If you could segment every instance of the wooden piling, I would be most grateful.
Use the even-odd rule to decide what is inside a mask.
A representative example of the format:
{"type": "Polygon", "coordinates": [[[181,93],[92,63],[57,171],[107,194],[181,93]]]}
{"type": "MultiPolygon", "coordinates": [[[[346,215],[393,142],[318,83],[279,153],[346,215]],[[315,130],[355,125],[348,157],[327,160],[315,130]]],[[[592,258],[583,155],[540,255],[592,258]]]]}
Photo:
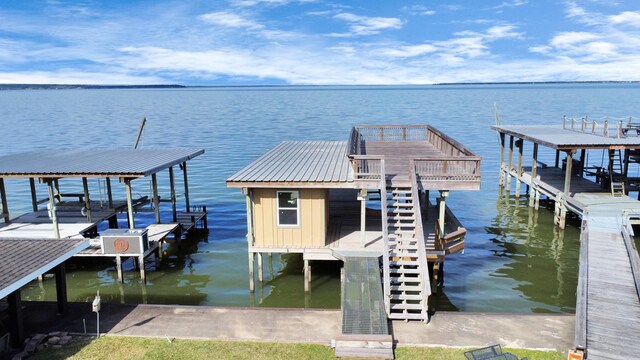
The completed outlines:
{"type": "Polygon", "coordinates": [[[122,260],[120,256],[116,256],[116,267],[118,280],[120,283],[124,283],[123,270],[122,264],[122,260]]]}
{"type": "Polygon", "coordinates": [[[509,155],[507,171],[506,189],[507,193],[509,193],[511,188],[511,173],[513,162],[513,155],[514,137],[510,135],[509,151],[509,155]]]}
{"type": "Polygon", "coordinates": [[[170,190],[171,197],[172,198],[170,198],[172,206],[172,216],[173,222],[177,222],[177,207],[176,200],[175,181],[174,176],[173,167],[169,167],[170,190]]]}
{"type": "Polygon", "coordinates": [[[155,221],[157,225],[161,222],[160,215],[160,209],[159,202],[158,189],[157,178],[156,173],[152,174],[152,198],[155,216],[155,221]]]}
{"type": "Polygon", "coordinates": [[[304,290],[305,294],[310,292],[311,274],[311,269],[310,262],[308,259],[304,259],[304,290]]]}
{"type": "Polygon", "coordinates": [[[499,184],[500,188],[504,187],[505,183],[505,161],[504,163],[505,149],[506,146],[505,141],[505,134],[503,133],[499,133],[500,139],[500,173],[499,184]]]}
{"type": "Polygon", "coordinates": [[[10,221],[9,213],[8,208],[7,202],[6,191],[4,182],[4,178],[0,178],[0,200],[2,207],[2,211],[0,214],[3,218],[5,223],[9,223],[10,221]]]}
{"type": "Polygon", "coordinates": [[[258,275],[258,280],[261,284],[263,281],[263,257],[261,252],[259,252],[255,255],[257,255],[258,275]]]}
{"type": "Polygon", "coordinates": [[[254,268],[254,258],[255,254],[253,252],[249,251],[248,253],[249,257],[249,289],[252,294],[255,290],[254,268]]]}
{"type": "Polygon", "coordinates": [[[516,141],[516,145],[518,149],[518,156],[516,174],[516,184],[515,193],[516,199],[520,197],[521,190],[522,176],[523,169],[522,171],[522,162],[523,156],[524,140],[520,139],[516,141]]]}
{"type": "Polygon", "coordinates": [[[138,259],[138,262],[141,280],[142,280],[143,284],[146,284],[146,276],[145,259],[144,255],[140,255],[138,259]]]}
{"type": "Polygon", "coordinates": [[[35,212],[39,211],[38,210],[38,202],[36,189],[35,184],[35,179],[33,178],[29,178],[30,188],[32,203],[32,210],[35,212]]]}

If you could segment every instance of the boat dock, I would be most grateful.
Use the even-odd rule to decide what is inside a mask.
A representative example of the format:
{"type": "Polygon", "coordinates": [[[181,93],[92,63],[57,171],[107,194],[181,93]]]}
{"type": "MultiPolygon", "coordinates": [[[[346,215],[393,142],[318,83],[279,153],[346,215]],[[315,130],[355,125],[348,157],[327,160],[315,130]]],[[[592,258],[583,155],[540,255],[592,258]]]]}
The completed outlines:
{"type": "Polygon", "coordinates": [[[0,227],[0,238],[23,239],[89,239],[89,247],[75,255],[79,257],[106,257],[115,259],[119,280],[123,282],[122,261],[128,258],[133,258],[142,280],[146,281],[145,259],[153,254],[157,257],[162,256],[163,243],[170,238],[179,240],[182,235],[197,226],[207,228],[206,207],[190,204],[188,183],[187,162],[205,152],[201,149],[145,149],[75,151],[63,150],[33,152],[0,156],[0,197],[4,222],[0,227]],[[27,179],[31,196],[32,212],[11,218],[9,211],[5,178],[18,183],[27,179]],[[150,194],[133,197],[132,181],[150,177],[150,194]],[[178,210],[178,200],[174,170],[177,165],[182,172],[184,210],[178,210]],[[163,199],[159,192],[158,175],[168,170],[169,194],[163,199]],[[155,222],[143,225],[134,215],[139,212],[154,212],[155,222]],[[125,200],[114,199],[111,179],[118,179],[118,186],[124,190],[125,200]],[[161,203],[170,203],[171,221],[161,220],[161,203]],[[124,231],[114,232],[119,226],[118,214],[126,214],[126,226],[131,232],[124,231]],[[46,185],[46,197],[40,199],[38,189],[42,184],[46,185]],[[97,181],[97,188],[89,186],[89,179],[97,181]],[[74,188],[79,192],[65,192],[60,189],[74,188]],[[90,190],[98,190],[99,195],[92,195],[90,190]],[[118,236],[105,237],[110,232],[118,236]]]}
{"type": "Polygon", "coordinates": [[[431,126],[425,125],[374,125],[353,127],[347,141],[285,141],[227,179],[227,186],[242,188],[246,197],[250,285],[250,291],[254,290],[254,258],[258,255],[258,281],[263,281],[262,253],[302,253],[304,262],[305,291],[311,291],[311,261],[328,260],[344,260],[343,303],[343,334],[338,347],[351,355],[382,356],[374,352],[389,354],[391,342],[382,325],[388,319],[429,321],[428,298],[435,290],[446,254],[463,251],[465,231],[446,207],[446,198],[451,190],[478,190],[480,186],[480,158],[461,144],[431,126]],[[431,205],[430,191],[437,191],[435,210],[431,205]]]}
{"type": "Polygon", "coordinates": [[[568,212],[582,218],[579,276],[576,304],[575,351],[584,355],[589,359],[616,359],[633,357],[640,337],[640,258],[633,239],[633,227],[640,223],[640,202],[628,196],[630,191],[637,191],[637,180],[628,176],[630,166],[638,165],[634,155],[640,147],[640,137],[624,130],[625,123],[610,131],[595,123],[576,126],[565,121],[562,126],[522,125],[498,125],[491,127],[500,134],[501,154],[500,187],[509,192],[514,178],[516,198],[522,194],[522,184],[528,188],[530,206],[538,208],[541,195],[554,202],[554,218],[557,225],[564,229],[568,212]],[[538,145],[542,145],[555,151],[555,165],[540,164],[538,160],[538,145]],[[588,152],[603,152],[602,158],[607,160],[607,164],[592,164],[587,161],[588,152]],[[523,167],[523,157],[525,140],[531,142],[531,167],[523,167]],[[513,162],[514,144],[517,151],[517,162],[513,162]],[[565,159],[560,163],[560,154],[565,153],[565,159]],[[509,139],[508,158],[506,143],[507,135],[509,139]],[[572,158],[579,153],[579,159],[572,158]]]}

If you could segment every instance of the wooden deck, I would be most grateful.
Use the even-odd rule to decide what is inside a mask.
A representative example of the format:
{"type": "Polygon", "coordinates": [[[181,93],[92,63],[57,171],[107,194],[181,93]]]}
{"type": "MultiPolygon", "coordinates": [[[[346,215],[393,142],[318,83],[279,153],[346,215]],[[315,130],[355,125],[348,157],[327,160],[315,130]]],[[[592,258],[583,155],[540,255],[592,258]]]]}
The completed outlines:
{"type": "Polygon", "coordinates": [[[410,160],[417,158],[430,158],[443,157],[448,156],[426,141],[370,141],[363,141],[361,151],[363,155],[382,155],[385,159],[385,168],[387,179],[391,180],[391,184],[405,184],[409,182],[410,160]]]}
{"type": "Polygon", "coordinates": [[[622,212],[624,208],[613,204],[602,203],[598,205],[590,205],[585,214],[585,227],[581,236],[581,255],[580,268],[581,282],[578,290],[576,328],[576,342],[579,347],[582,342],[589,359],[618,359],[634,357],[640,337],[640,308],[639,291],[636,282],[639,274],[635,274],[631,263],[639,261],[637,250],[628,251],[622,233],[627,230],[622,228],[623,218],[622,212]]]}

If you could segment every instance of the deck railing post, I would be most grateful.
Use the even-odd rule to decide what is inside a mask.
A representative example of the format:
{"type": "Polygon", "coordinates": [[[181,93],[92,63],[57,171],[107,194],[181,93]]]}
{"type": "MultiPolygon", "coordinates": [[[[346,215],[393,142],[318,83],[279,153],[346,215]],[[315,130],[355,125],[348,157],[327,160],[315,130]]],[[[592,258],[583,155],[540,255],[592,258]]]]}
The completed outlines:
{"type": "Polygon", "coordinates": [[[563,115],[563,129],[566,129],[566,122],[567,118],[566,115],[563,115]]]}
{"type": "Polygon", "coordinates": [[[188,183],[187,162],[186,161],[182,163],[183,176],[184,188],[185,199],[186,211],[189,213],[190,209],[189,188],[188,183]]]}
{"type": "Polygon", "coordinates": [[[158,225],[161,221],[160,215],[159,200],[158,191],[157,178],[157,174],[153,173],[155,174],[152,174],[152,199],[154,210],[155,216],[155,220],[158,225]]]}

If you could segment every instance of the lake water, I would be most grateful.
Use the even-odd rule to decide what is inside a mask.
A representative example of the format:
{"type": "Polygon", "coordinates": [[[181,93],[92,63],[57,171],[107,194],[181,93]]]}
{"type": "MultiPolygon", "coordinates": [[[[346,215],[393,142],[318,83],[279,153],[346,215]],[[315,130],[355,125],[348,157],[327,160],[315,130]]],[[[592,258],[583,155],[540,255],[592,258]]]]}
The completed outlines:
{"type": "MultiPolygon", "coordinates": [[[[104,301],[238,306],[340,307],[339,262],[314,263],[311,295],[303,294],[302,262],[300,256],[273,256],[272,271],[266,266],[266,281],[252,296],[248,289],[245,202],[239,189],[226,189],[225,179],[282,140],[346,140],[352,126],[360,124],[430,124],[452,136],[483,157],[481,192],[452,191],[447,203],[468,230],[465,252],[448,257],[445,266],[445,286],[437,299],[438,310],[509,312],[574,312],[578,268],[579,230],[574,223],[563,231],[553,226],[552,212],[545,208],[535,212],[526,206],[527,199],[501,196],[497,186],[499,163],[498,135],[489,128],[494,123],[493,102],[497,102],[502,124],[561,124],[562,116],[621,117],[638,115],[637,100],[640,96],[640,84],[541,84],[533,85],[510,85],[395,87],[296,87],[224,88],[4,91],[0,93],[0,155],[38,149],[114,148],[131,146],[142,116],[148,119],[140,144],[144,147],[203,147],[207,152],[189,163],[191,204],[208,205],[210,234],[204,239],[191,239],[167,250],[168,255],[156,270],[148,263],[148,284],[142,287],[136,271],[127,271],[124,285],[117,284],[115,268],[109,261],[79,261],[68,267],[69,300],[92,301],[98,288],[104,301]]],[[[29,185],[26,181],[8,180],[9,206],[13,217],[30,209],[29,185]]],[[[35,281],[22,290],[24,300],[55,300],[55,282],[50,277],[41,282],[35,281]]],[[[149,195],[149,180],[138,180],[134,193],[149,195]]],[[[541,149],[542,160],[552,161],[553,152],[541,149]]],[[[167,173],[161,180],[161,192],[167,193],[167,173]]],[[[530,149],[525,149],[525,158],[530,158],[530,149]]],[[[96,179],[89,184],[96,189],[96,179]]]]}

